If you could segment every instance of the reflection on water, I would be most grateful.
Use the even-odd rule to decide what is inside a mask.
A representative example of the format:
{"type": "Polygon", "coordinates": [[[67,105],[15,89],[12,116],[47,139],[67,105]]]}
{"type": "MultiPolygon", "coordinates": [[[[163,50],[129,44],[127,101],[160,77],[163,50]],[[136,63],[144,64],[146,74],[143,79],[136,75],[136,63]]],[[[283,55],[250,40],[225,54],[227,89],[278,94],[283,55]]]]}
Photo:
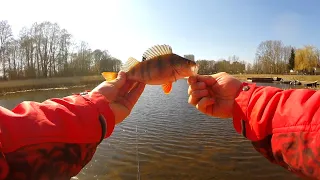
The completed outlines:
{"type": "MultiPolygon", "coordinates": [[[[171,95],[164,95],[160,86],[147,86],[143,94],[129,117],[117,127],[111,137],[103,141],[92,160],[76,177],[81,180],[104,179],[150,179],[154,180],[159,179],[196,179],[207,180],[211,179],[246,180],[257,179],[266,180],[273,179],[289,180],[298,179],[282,168],[271,164],[253,149],[249,141],[234,132],[231,119],[220,119],[214,118],[201,114],[192,106],[187,103],[187,84],[185,80],[181,80],[173,85],[173,89],[171,95]]],[[[12,108],[22,100],[34,100],[40,102],[49,98],[66,96],[72,93],[80,92],[91,87],[84,88],[76,88],[65,90],[56,90],[33,92],[20,93],[1,97],[0,104],[5,107],[12,108]]],[[[286,90],[289,86],[280,86],[286,90]]],[[[262,84],[265,85],[276,85],[274,84],[262,84]]]]}

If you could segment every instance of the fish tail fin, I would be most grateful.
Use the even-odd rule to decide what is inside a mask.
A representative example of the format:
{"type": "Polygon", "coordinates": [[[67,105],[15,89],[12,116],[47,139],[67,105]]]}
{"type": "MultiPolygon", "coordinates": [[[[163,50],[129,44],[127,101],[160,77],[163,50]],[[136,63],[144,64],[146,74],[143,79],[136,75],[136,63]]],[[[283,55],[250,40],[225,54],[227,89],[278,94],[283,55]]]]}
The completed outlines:
{"type": "Polygon", "coordinates": [[[128,72],[131,68],[140,63],[139,61],[132,57],[129,57],[127,61],[125,63],[121,68],[121,71],[128,72]]]}
{"type": "Polygon", "coordinates": [[[103,72],[101,73],[104,78],[107,82],[111,81],[117,78],[118,73],[116,72],[103,72]]]}

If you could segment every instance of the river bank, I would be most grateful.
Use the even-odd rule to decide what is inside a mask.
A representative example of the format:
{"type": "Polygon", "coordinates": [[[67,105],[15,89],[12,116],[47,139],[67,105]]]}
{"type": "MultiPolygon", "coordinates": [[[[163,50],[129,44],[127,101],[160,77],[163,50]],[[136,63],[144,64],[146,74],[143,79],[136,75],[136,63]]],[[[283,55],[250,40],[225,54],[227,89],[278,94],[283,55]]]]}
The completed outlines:
{"type": "Polygon", "coordinates": [[[3,95],[9,92],[13,92],[31,90],[39,89],[56,88],[66,87],[79,86],[94,84],[102,82],[104,80],[102,76],[77,76],[73,77],[63,77],[45,78],[37,79],[19,80],[1,81],[0,84],[0,95],[3,95]]]}
{"type": "Polygon", "coordinates": [[[318,81],[320,82],[320,75],[290,75],[272,74],[233,74],[231,75],[240,80],[247,80],[247,78],[270,78],[277,77],[281,78],[285,80],[294,80],[303,81],[307,81],[311,82],[318,81]]]}
{"type": "MultiPolygon", "coordinates": [[[[95,76],[86,76],[64,77],[46,78],[36,79],[20,80],[0,81],[0,95],[3,95],[9,92],[13,92],[31,90],[41,89],[54,88],[68,87],[77,86],[81,86],[95,84],[102,82],[104,80],[102,76],[99,75],[95,76]]],[[[233,74],[234,77],[240,80],[247,80],[247,78],[260,78],[264,77],[268,78],[277,77],[282,78],[285,80],[294,80],[310,82],[319,81],[320,83],[320,75],[288,75],[266,74],[233,74]]]]}

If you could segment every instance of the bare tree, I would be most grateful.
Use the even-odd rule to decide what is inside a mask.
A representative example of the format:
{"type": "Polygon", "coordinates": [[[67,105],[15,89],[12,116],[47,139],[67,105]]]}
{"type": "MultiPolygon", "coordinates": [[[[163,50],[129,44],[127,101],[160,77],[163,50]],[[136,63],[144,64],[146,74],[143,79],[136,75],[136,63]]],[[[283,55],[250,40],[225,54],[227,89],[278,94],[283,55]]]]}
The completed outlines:
{"type": "Polygon", "coordinates": [[[12,31],[11,27],[8,23],[8,21],[0,21],[0,61],[2,65],[3,80],[4,79],[6,79],[6,67],[8,60],[9,56],[8,58],[10,52],[9,51],[10,41],[12,41],[12,31]]]}
{"type": "Polygon", "coordinates": [[[285,47],[282,42],[283,41],[277,40],[267,40],[269,41],[264,41],[260,43],[257,49],[256,54],[256,60],[255,62],[256,70],[261,72],[264,73],[276,74],[280,73],[284,73],[287,69],[286,70],[286,65],[290,56],[290,47],[285,47]]]}
{"type": "Polygon", "coordinates": [[[119,71],[121,65],[121,61],[111,56],[107,50],[98,50],[92,51],[87,43],[83,41],[79,43],[74,43],[72,36],[66,29],[61,28],[57,23],[53,23],[46,21],[39,23],[34,23],[29,27],[23,27],[20,31],[19,35],[16,39],[13,37],[11,27],[7,21],[0,21],[0,58],[2,74],[3,79],[32,78],[42,78],[58,76],[86,75],[97,74],[104,70],[113,71],[119,71]]]}

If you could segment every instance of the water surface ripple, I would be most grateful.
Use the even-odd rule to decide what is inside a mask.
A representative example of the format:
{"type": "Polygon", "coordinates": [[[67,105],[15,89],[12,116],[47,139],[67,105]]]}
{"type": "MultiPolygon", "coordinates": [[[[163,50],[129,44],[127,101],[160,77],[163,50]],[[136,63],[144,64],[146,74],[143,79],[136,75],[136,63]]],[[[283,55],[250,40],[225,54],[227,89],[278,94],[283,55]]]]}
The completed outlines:
{"type": "MultiPolygon", "coordinates": [[[[264,180],[276,179],[283,180],[289,180],[298,179],[282,168],[271,164],[253,149],[249,141],[237,134],[233,128],[231,119],[218,119],[207,116],[199,112],[192,106],[187,103],[187,84],[185,80],[180,80],[173,85],[173,89],[171,95],[164,95],[160,86],[147,86],[143,94],[129,117],[117,127],[111,137],[103,141],[92,160],[76,177],[81,180],[106,179],[121,180],[119,179],[133,180],[139,177],[144,180],[149,179],[155,180],[161,179],[216,180],[251,180],[255,179],[264,180]],[[137,177],[138,170],[141,172],[137,177]]],[[[84,90],[84,88],[74,88],[65,90],[56,90],[33,92],[28,92],[5,96],[0,101],[1,105],[8,108],[12,108],[18,103],[24,100],[34,100],[40,102],[51,97],[60,97],[84,90]]]]}

